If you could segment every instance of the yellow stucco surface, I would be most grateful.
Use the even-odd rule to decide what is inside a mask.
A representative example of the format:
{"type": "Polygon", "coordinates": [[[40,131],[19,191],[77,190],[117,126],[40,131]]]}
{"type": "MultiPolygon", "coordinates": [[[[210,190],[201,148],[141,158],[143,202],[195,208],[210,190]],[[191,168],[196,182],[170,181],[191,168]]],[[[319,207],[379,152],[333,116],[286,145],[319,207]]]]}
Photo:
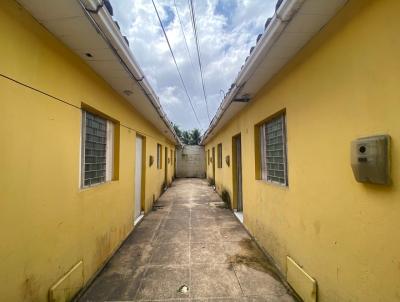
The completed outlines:
{"type": "MultiPolygon", "coordinates": [[[[0,110],[1,114],[0,125],[1,146],[0,157],[0,268],[0,296],[2,301],[47,301],[48,290],[77,263],[83,260],[83,279],[87,282],[133,228],[134,206],[135,139],[138,132],[145,137],[145,210],[150,210],[154,198],[158,198],[165,179],[164,169],[157,170],[156,165],[149,166],[149,155],[156,157],[156,143],[174,149],[173,143],[168,140],[136,111],[78,57],[69,50],[47,31],[13,0],[8,0],[0,2],[0,110]],[[81,107],[83,103],[88,105],[118,121],[120,128],[118,180],[81,190],[79,181],[80,171],[81,107]],[[21,83],[60,99],[55,99],[20,84],[21,83]]],[[[173,165],[168,169],[168,182],[173,178],[173,165]]]]}
{"type": "MultiPolygon", "coordinates": [[[[396,233],[400,228],[400,150],[398,145],[400,134],[399,120],[400,106],[400,41],[398,33],[400,26],[400,2],[395,0],[368,1],[364,0],[350,0],[345,6],[280,73],[262,89],[249,105],[207,143],[206,150],[223,143],[223,156],[232,155],[232,137],[241,132],[242,144],[244,223],[262,246],[270,253],[284,274],[287,255],[291,256],[304,270],[318,282],[318,301],[400,301],[400,242],[396,233]],[[282,109],[286,109],[288,166],[289,187],[283,187],[256,179],[254,126],[282,109]],[[391,160],[392,185],[386,186],[359,183],[355,181],[350,165],[350,142],[356,138],[378,134],[388,134],[392,137],[391,160]]],[[[215,179],[217,188],[220,192],[225,189],[232,195],[232,164],[229,168],[224,161],[222,169],[215,168],[215,179]]],[[[208,177],[212,177],[212,163],[207,165],[208,177]]]]}

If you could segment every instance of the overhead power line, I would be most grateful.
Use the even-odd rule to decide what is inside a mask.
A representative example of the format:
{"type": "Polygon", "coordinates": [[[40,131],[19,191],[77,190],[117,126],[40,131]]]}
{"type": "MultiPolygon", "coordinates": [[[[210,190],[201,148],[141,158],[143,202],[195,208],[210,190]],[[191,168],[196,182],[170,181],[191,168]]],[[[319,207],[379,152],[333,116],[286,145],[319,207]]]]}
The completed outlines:
{"type": "Polygon", "coordinates": [[[174,62],[177,70],[183,87],[187,96],[192,109],[196,119],[201,129],[201,124],[199,120],[194,107],[191,99],[185,84],[181,73],[176,60],[170,43],[163,24],[160,17],[159,13],[155,4],[154,0],[152,0],[152,3],[154,7],[156,13],[161,27],[165,38],[167,43],[174,62]]]}
{"type": "Polygon", "coordinates": [[[188,0],[190,11],[192,24],[196,47],[197,53],[198,62],[200,71],[201,80],[203,93],[207,111],[209,122],[211,122],[211,120],[208,105],[206,94],[204,79],[203,74],[201,58],[200,49],[199,44],[197,31],[196,20],[195,12],[193,4],[193,0],[188,0]]]}
{"type": "Polygon", "coordinates": [[[190,51],[188,45],[184,29],[182,21],[180,17],[180,15],[176,4],[176,0],[174,0],[174,3],[175,9],[177,13],[178,18],[180,25],[184,40],[186,48],[191,64],[193,71],[195,71],[194,65],[190,51]]]}

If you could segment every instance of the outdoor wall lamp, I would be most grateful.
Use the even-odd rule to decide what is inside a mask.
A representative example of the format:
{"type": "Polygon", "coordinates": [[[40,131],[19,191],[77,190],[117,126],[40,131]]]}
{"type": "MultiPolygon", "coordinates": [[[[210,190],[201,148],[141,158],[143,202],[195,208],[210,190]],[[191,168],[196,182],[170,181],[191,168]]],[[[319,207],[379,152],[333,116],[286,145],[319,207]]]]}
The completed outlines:
{"type": "Polygon", "coordinates": [[[249,94],[245,94],[240,97],[237,97],[232,101],[237,102],[241,102],[245,103],[249,102],[251,98],[249,94]]]}
{"type": "Polygon", "coordinates": [[[153,165],[154,161],[154,157],[151,155],[149,157],[149,166],[151,167],[153,165]]]}
{"type": "Polygon", "coordinates": [[[228,154],[225,158],[225,161],[228,167],[230,166],[230,157],[228,154]]]}

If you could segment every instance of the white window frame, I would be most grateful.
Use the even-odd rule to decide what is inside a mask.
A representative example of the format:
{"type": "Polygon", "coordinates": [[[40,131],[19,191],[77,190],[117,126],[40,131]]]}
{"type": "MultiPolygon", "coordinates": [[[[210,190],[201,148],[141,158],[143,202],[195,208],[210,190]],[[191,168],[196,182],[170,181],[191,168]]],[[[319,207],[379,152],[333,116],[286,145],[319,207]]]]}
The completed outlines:
{"type": "Polygon", "coordinates": [[[107,120],[107,133],[106,154],[106,182],[112,181],[113,177],[114,169],[114,125],[113,121],[107,120]]]}
{"type": "Polygon", "coordinates": [[[86,110],[82,110],[81,137],[81,149],[80,172],[80,184],[81,188],[87,188],[96,186],[113,180],[114,170],[114,152],[115,144],[114,140],[115,126],[113,122],[101,116],[100,117],[106,120],[106,166],[105,181],[100,182],[95,184],[85,185],[85,152],[86,130],[86,113],[99,116],[99,115],[86,110]]]}
{"type": "Polygon", "coordinates": [[[162,145],[157,143],[157,169],[162,169],[162,145]]]}
{"type": "Polygon", "coordinates": [[[287,145],[286,122],[286,115],[284,112],[264,122],[259,126],[260,152],[260,175],[262,180],[268,183],[271,183],[287,187],[288,185],[288,172],[287,149],[287,145]],[[266,151],[266,147],[267,148],[265,139],[266,135],[265,130],[266,132],[266,125],[274,120],[279,118],[283,119],[282,123],[283,153],[283,160],[284,170],[283,168],[284,176],[284,182],[281,182],[268,179],[268,174],[267,161],[265,157],[266,151]]]}

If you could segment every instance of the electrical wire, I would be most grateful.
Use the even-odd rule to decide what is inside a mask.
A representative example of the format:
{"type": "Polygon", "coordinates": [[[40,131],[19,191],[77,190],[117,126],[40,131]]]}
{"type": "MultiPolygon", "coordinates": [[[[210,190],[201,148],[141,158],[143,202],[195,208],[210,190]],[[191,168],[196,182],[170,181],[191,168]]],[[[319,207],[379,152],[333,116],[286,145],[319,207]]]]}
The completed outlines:
{"type": "MultiPolygon", "coordinates": [[[[3,74],[0,74],[0,77],[8,80],[15,83],[16,84],[31,90],[48,97],[51,100],[53,100],[79,110],[80,111],[84,110],[85,109],[80,106],[76,106],[78,105],[73,104],[73,102],[68,100],[62,99],[44,91],[44,90],[39,89],[22,82],[3,74]]],[[[159,137],[156,137],[139,129],[133,127],[123,123],[119,122],[119,125],[127,129],[137,132],[137,133],[146,137],[151,137],[155,139],[155,140],[159,140],[159,137]]]]}
{"type": "Polygon", "coordinates": [[[196,119],[201,129],[201,124],[197,115],[191,99],[185,84],[181,73],[179,68],[174,54],[170,43],[168,38],[163,24],[160,17],[159,13],[155,4],[154,0],[152,0],[152,3],[154,7],[156,13],[162,30],[167,43],[172,57],[179,75],[181,82],[187,96],[192,109],[196,119]]]}
{"type": "Polygon", "coordinates": [[[204,99],[206,106],[209,122],[211,122],[211,120],[208,105],[206,94],[205,85],[203,74],[201,58],[199,43],[198,38],[196,22],[196,18],[194,9],[193,2],[192,0],[188,0],[190,11],[192,24],[196,47],[197,53],[198,61],[200,72],[202,87],[204,99]]]}
{"type": "Polygon", "coordinates": [[[193,71],[195,71],[193,60],[191,55],[190,52],[187,41],[183,25],[176,3],[176,0],[174,0],[174,4],[177,14],[181,29],[183,35],[186,48],[191,64],[193,71]]]}

